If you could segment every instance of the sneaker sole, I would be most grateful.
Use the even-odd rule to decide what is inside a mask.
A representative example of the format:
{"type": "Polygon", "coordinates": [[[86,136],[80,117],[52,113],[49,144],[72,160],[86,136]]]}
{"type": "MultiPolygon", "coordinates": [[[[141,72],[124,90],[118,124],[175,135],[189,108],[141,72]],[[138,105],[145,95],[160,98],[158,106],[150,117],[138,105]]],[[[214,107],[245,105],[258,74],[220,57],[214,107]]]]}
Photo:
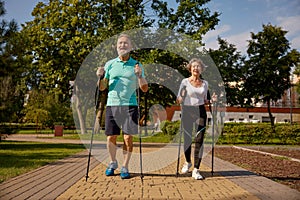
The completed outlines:
{"type": "Polygon", "coordinates": [[[204,177],[202,175],[201,178],[199,177],[200,178],[193,176],[191,177],[194,178],[196,180],[204,180],[204,177]]]}
{"type": "Polygon", "coordinates": [[[181,171],[182,174],[186,174],[190,172],[189,170],[187,171],[181,171]]]}
{"type": "Polygon", "coordinates": [[[124,176],[121,175],[121,179],[129,179],[130,177],[130,175],[126,176],[128,175],[124,176]]]}
{"type": "Polygon", "coordinates": [[[192,177],[196,180],[203,180],[205,178],[200,178],[192,177]]]}

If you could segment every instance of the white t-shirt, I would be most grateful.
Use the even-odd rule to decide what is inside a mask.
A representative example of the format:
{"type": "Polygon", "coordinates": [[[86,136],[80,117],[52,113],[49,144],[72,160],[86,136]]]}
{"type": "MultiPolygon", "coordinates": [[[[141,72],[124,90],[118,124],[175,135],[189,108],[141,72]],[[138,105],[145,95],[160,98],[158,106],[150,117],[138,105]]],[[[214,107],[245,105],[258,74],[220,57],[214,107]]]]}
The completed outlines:
{"type": "Polygon", "coordinates": [[[185,86],[187,92],[183,105],[192,106],[196,106],[203,105],[205,104],[205,100],[207,100],[208,84],[208,82],[204,80],[202,80],[202,84],[200,87],[196,87],[192,85],[191,84],[188,79],[189,78],[184,78],[186,79],[183,79],[180,85],[179,91],[177,97],[181,96],[180,95],[180,93],[183,87],[185,86]]]}

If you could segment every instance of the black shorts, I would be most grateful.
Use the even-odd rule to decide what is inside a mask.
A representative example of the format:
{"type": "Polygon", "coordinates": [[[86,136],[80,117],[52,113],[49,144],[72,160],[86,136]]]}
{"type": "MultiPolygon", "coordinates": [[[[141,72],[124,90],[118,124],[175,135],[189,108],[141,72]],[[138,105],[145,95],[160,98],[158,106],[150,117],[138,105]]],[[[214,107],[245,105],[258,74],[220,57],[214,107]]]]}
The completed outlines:
{"type": "Polygon", "coordinates": [[[120,135],[121,129],[122,129],[123,134],[128,134],[133,135],[138,133],[138,107],[136,106],[108,106],[106,107],[105,128],[105,133],[107,136],[112,135],[120,135]]]}

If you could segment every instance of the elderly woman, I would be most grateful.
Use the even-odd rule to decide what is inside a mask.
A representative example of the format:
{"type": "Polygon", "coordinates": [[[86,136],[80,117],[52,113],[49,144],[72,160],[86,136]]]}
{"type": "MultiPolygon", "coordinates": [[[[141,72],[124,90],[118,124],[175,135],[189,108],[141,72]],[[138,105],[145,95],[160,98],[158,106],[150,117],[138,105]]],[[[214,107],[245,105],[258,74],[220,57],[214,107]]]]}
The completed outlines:
{"type": "Polygon", "coordinates": [[[208,92],[208,82],[200,78],[205,66],[201,60],[196,58],[192,58],[188,64],[187,67],[190,72],[190,77],[183,79],[180,85],[179,91],[177,97],[177,102],[182,105],[182,119],[184,134],[184,151],[186,162],[185,162],[181,171],[183,173],[188,173],[191,166],[192,168],[191,155],[192,134],[193,128],[193,124],[196,124],[197,130],[195,137],[194,168],[192,173],[192,177],[197,180],[203,179],[199,171],[199,169],[203,153],[203,145],[206,122],[207,116],[205,108],[205,104],[210,103],[207,96],[208,92]]]}

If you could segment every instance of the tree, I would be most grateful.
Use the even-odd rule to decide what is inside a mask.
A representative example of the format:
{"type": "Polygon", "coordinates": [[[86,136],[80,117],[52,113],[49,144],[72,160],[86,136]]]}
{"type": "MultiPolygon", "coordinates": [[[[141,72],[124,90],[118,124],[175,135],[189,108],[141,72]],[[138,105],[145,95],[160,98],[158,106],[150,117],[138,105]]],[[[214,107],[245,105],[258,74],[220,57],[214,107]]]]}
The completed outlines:
{"type": "Polygon", "coordinates": [[[287,40],[285,36],[287,32],[278,27],[269,24],[267,25],[263,25],[263,30],[257,34],[251,33],[251,39],[248,46],[247,53],[249,58],[245,64],[245,75],[246,75],[243,86],[244,94],[249,94],[248,101],[249,103],[252,96],[255,100],[255,103],[261,101],[267,104],[268,111],[271,125],[274,129],[274,119],[271,112],[271,101],[275,102],[282,97],[285,91],[291,87],[290,76],[291,68],[299,62],[299,55],[296,50],[290,51],[289,41],[287,40]]]}
{"type": "MultiPolygon", "coordinates": [[[[16,61],[15,55],[16,51],[19,51],[14,44],[18,29],[17,23],[13,20],[9,22],[5,20],[1,20],[0,25],[0,88],[1,86],[0,95],[0,122],[10,122],[18,120],[18,116],[23,105],[23,94],[20,87],[21,83],[20,82],[21,73],[16,61]]],[[[0,18],[5,14],[4,2],[0,0],[0,18]]]]}
{"type": "MultiPolygon", "coordinates": [[[[300,58],[299,52],[297,52],[297,51],[293,49],[291,52],[291,55],[295,55],[291,57],[296,58],[298,58],[298,60],[294,60],[296,61],[293,63],[297,63],[294,65],[294,70],[293,74],[298,76],[299,78],[300,74],[300,63],[299,56],[300,58]]],[[[295,84],[297,93],[300,94],[300,83],[299,81],[295,84]]],[[[298,100],[299,102],[300,100],[300,95],[298,100]]]]}
{"type": "Polygon", "coordinates": [[[35,72],[35,76],[38,75],[39,83],[43,88],[51,90],[58,86],[55,90],[59,91],[63,94],[68,94],[70,90],[69,80],[74,80],[79,68],[84,59],[93,48],[102,41],[114,35],[123,31],[141,27],[153,27],[157,23],[159,27],[171,29],[189,35],[194,39],[200,40],[205,33],[214,28],[218,21],[218,14],[216,13],[210,16],[209,10],[201,7],[209,0],[180,1],[176,12],[168,6],[167,2],[157,0],[153,1],[147,8],[148,2],[145,3],[141,0],[117,1],[109,0],[66,0],[62,1],[58,0],[52,0],[47,4],[40,2],[35,8],[32,14],[35,18],[32,22],[28,22],[24,28],[23,32],[27,34],[30,40],[30,46],[28,49],[33,55],[33,60],[37,63],[32,67],[39,70],[35,72]],[[146,10],[150,13],[151,11],[158,15],[159,18],[147,17],[146,10]]]}
{"type": "MultiPolygon", "coordinates": [[[[194,55],[191,51],[195,51],[199,47],[203,46],[202,38],[208,31],[213,29],[218,24],[219,20],[218,18],[220,14],[216,12],[212,13],[204,5],[211,0],[192,0],[182,1],[176,0],[177,6],[175,9],[169,7],[168,1],[152,0],[151,9],[148,9],[148,13],[152,14],[157,17],[153,24],[154,27],[172,30],[177,33],[187,36],[198,43],[197,46],[191,47],[189,42],[185,43],[179,39],[175,36],[167,37],[169,42],[174,40],[174,45],[172,50],[177,50],[183,54],[194,55]],[[189,49],[186,52],[185,49],[189,49]]],[[[169,66],[186,77],[190,74],[185,67],[188,61],[180,55],[169,51],[165,51],[161,49],[151,49],[151,51],[143,54],[142,59],[145,63],[150,63],[154,64],[150,67],[149,73],[160,74],[160,75],[165,73],[163,67],[156,67],[153,65],[158,64],[169,66]]],[[[149,102],[149,107],[155,104],[159,104],[165,106],[174,105],[177,94],[160,84],[154,84],[156,83],[150,85],[149,90],[146,95],[149,102]]],[[[165,82],[175,82],[172,78],[173,74],[166,78],[165,82]]],[[[164,36],[152,40],[160,42],[166,42],[166,40],[161,40],[164,36]]],[[[157,46],[164,46],[163,44],[157,46]]]]}
{"type": "MultiPolygon", "coordinates": [[[[28,23],[23,27],[22,34],[26,35],[29,41],[26,50],[26,54],[27,58],[32,59],[31,69],[28,69],[26,80],[31,80],[31,85],[40,90],[44,89],[51,93],[59,94],[61,103],[69,102],[72,92],[70,82],[75,80],[76,74],[87,55],[102,41],[124,30],[144,26],[148,26],[148,20],[143,21],[144,9],[142,5],[142,1],[118,1],[70,0],[51,0],[48,4],[39,2],[32,13],[34,20],[28,23]]],[[[84,102],[80,102],[82,110],[82,118],[85,118],[88,108],[83,107],[84,102]]],[[[80,90],[76,93],[80,96],[80,90]]]]}
{"type": "MultiPolygon", "coordinates": [[[[70,81],[74,80],[81,65],[88,54],[101,42],[123,31],[143,27],[158,27],[171,29],[190,36],[201,44],[201,37],[208,31],[214,28],[218,21],[218,12],[211,15],[209,10],[203,6],[209,0],[177,1],[178,7],[176,11],[168,6],[167,1],[153,0],[155,1],[131,0],[126,1],[108,0],[50,0],[49,3],[38,3],[32,13],[34,20],[28,23],[23,27],[22,34],[26,35],[28,39],[28,46],[26,49],[26,57],[32,60],[33,63],[27,73],[31,83],[39,89],[45,89],[50,92],[60,94],[61,97],[60,102],[64,102],[69,100],[72,95],[70,81]],[[149,16],[149,13],[154,13],[156,17],[149,16]]],[[[178,62],[176,57],[164,52],[160,52],[157,61],[163,64],[176,63],[173,67],[181,67],[184,61],[178,62]]],[[[89,108],[82,108],[86,102],[77,102],[82,111],[82,116],[77,116],[84,118],[89,108]]],[[[161,96],[170,96],[165,89],[161,96]]],[[[147,62],[147,56],[138,59],[147,62]]],[[[77,90],[75,95],[80,95],[83,91],[77,90]]],[[[174,97],[166,101],[168,102],[174,102],[174,97]]],[[[89,75],[90,79],[94,78],[89,75]]]]}
{"type": "MultiPolygon", "coordinates": [[[[27,50],[33,53],[33,58],[36,63],[33,67],[39,70],[35,73],[39,75],[39,79],[40,87],[63,94],[69,94],[70,88],[69,82],[75,79],[78,70],[87,55],[102,41],[124,30],[130,29],[142,26],[147,26],[148,22],[142,19],[144,10],[141,5],[142,1],[120,1],[68,0],[61,1],[59,0],[51,0],[48,4],[40,2],[31,13],[35,17],[33,21],[27,23],[23,31],[30,39],[30,45],[27,50]]],[[[67,95],[61,100],[69,99],[71,95],[67,95]]]]}
{"type": "Polygon", "coordinates": [[[244,102],[244,97],[241,93],[240,87],[239,83],[243,80],[243,76],[242,72],[243,64],[245,60],[245,57],[241,55],[241,53],[237,51],[237,48],[232,44],[230,44],[225,40],[218,37],[219,48],[216,50],[209,49],[209,53],[219,70],[222,76],[224,83],[226,93],[227,103],[231,106],[243,106],[244,102]]]}
{"type": "Polygon", "coordinates": [[[203,6],[211,0],[184,0],[186,1],[175,0],[178,6],[176,10],[169,8],[167,2],[157,0],[153,0],[152,7],[159,18],[157,22],[160,28],[166,28],[172,30],[176,32],[185,34],[191,36],[195,40],[199,41],[199,44],[201,44],[203,35],[209,31],[213,29],[218,24],[219,20],[218,18],[220,14],[215,11],[212,15],[208,8],[203,6]]]}
{"type": "Polygon", "coordinates": [[[72,126],[75,124],[69,120],[72,120],[71,113],[70,102],[62,103],[59,102],[59,97],[51,93],[49,93],[45,90],[31,90],[28,98],[26,104],[24,111],[25,116],[23,121],[28,122],[36,123],[37,128],[46,126],[51,128],[56,123],[61,123],[67,126],[72,126]]]}

